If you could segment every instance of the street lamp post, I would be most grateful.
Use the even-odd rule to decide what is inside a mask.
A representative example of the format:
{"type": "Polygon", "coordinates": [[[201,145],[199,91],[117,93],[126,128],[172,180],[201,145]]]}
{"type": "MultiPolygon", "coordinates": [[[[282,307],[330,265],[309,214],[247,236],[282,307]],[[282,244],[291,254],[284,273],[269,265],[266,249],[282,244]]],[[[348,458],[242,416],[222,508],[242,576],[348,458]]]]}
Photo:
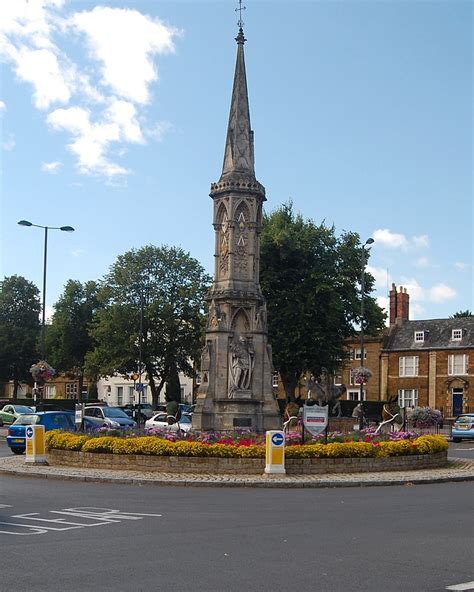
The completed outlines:
{"type": "Polygon", "coordinates": [[[41,356],[42,360],[45,360],[45,327],[46,287],[47,257],[48,230],[58,230],[66,232],[73,232],[74,228],[70,226],[55,227],[51,227],[34,224],[26,220],[21,220],[17,223],[22,226],[31,227],[36,227],[44,229],[44,246],[43,269],[43,279],[42,302],[42,313],[41,336],[41,356]]]}
{"type": "MultiPolygon", "coordinates": [[[[364,304],[365,282],[365,269],[367,261],[367,257],[368,249],[365,247],[374,243],[374,238],[368,238],[362,247],[361,274],[360,282],[361,286],[361,302],[360,325],[360,343],[361,367],[364,367],[365,348],[364,337],[364,304]]],[[[359,400],[361,407],[361,412],[359,418],[359,429],[362,430],[364,426],[363,400],[364,388],[364,380],[360,380],[360,387],[359,400]]]]}

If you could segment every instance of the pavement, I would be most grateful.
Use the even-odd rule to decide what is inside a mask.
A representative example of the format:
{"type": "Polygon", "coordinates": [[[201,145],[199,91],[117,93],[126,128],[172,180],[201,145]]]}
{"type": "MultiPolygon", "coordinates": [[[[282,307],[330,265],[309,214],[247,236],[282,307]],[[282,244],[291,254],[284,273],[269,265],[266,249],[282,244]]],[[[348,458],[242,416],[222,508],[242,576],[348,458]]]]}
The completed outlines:
{"type": "Polygon", "coordinates": [[[284,488],[366,487],[368,486],[407,485],[467,481],[474,481],[474,460],[466,459],[450,459],[447,466],[442,468],[392,472],[357,473],[314,475],[264,475],[187,473],[172,473],[125,470],[94,469],[25,464],[25,456],[0,458],[0,473],[24,477],[31,477],[66,480],[101,482],[125,484],[173,486],[212,487],[251,487],[284,488]]]}

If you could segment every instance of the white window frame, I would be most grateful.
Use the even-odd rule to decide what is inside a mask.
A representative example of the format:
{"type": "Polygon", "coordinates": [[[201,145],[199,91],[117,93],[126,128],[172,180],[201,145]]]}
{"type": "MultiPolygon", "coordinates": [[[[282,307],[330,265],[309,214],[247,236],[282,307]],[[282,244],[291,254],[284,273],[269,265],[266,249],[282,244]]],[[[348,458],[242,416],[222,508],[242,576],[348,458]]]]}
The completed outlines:
{"type": "Polygon", "coordinates": [[[452,354],[448,356],[448,375],[451,376],[464,375],[468,374],[469,356],[466,354],[452,354]],[[460,363],[463,369],[459,372],[459,366],[456,365],[460,363]]]}
{"type": "Polygon", "coordinates": [[[342,379],[342,374],[340,373],[334,375],[333,382],[335,386],[339,386],[343,384],[342,379]]]}
{"type": "Polygon", "coordinates": [[[425,340],[425,331],[415,331],[414,334],[414,342],[417,343],[423,343],[425,340]]]}
{"type": "Polygon", "coordinates": [[[117,404],[118,406],[122,406],[124,404],[123,400],[124,390],[123,386],[117,386],[116,389],[117,400],[117,404]]]}
{"type": "MultiPolygon", "coordinates": [[[[347,392],[347,400],[350,401],[356,401],[360,402],[360,389],[349,389],[347,392]]],[[[362,395],[363,399],[361,400],[365,401],[366,399],[366,392],[367,391],[363,390],[362,395]]]]}
{"type": "Polygon", "coordinates": [[[78,392],[78,386],[77,382],[69,382],[71,383],[66,383],[65,388],[66,398],[77,398],[78,392]]]}
{"type": "Polygon", "coordinates": [[[418,376],[419,368],[419,356],[401,356],[399,359],[399,377],[407,377],[418,376]],[[412,363],[408,363],[409,360],[412,363]]]}
{"type": "Polygon", "coordinates": [[[45,385],[44,388],[44,398],[47,399],[54,399],[56,396],[56,385],[45,385]]]}
{"type": "Polygon", "coordinates": [[[144,386],[143,391],[141,393],[141,403],[147,403],[147,386],[144,386]]]}
{"type": "MultiPolygon", "coordinates": [[[[353,351],[353,359],[356,360],[361,360],[361,348],[354,348],[353,351]]],[[[367,359],[367,351],[364,347],[364,360],[367,359]]]]}
{"type": "Polygon", "coordinates": [[[418,406],[418,389],[398,389],[398,404],[401,408],[410,407],[414,407],[418,406]]]}
{"type": "Polygon", "coordinates": [[[135,394],[134,387],[130,385],[128,387],[128,394],[129,404],[134,404],[135,396],[135,394]]]}
{"type": "Polygon", "coordinates": [[[451,340],[454,341],[458,341],[462,340],[463,334],[463,330],[461,329],[453,329],[452,331],[452,335],[451,340]]]}

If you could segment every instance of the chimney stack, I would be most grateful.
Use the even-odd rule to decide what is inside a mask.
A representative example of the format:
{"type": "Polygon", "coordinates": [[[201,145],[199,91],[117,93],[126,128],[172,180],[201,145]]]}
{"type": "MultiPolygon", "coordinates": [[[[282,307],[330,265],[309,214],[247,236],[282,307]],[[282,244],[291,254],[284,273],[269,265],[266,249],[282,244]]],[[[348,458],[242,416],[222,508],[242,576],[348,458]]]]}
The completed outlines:
{"type": "Polygon", "coordinates": [[[398,292],[395,284],[393,282],[390,294],[390,327],[391,327],[398,322],[402,322],[409,319],[409,295],[406,289],[401,286],[398,292]]]}

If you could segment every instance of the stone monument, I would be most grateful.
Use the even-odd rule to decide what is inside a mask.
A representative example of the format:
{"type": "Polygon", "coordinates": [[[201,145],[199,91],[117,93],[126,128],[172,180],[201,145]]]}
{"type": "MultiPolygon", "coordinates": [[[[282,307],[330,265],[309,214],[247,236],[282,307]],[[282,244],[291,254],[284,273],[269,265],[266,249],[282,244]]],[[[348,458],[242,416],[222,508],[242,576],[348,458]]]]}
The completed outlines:
{"type": "Polygon", "coordinates": [[[214,280],[207,297],[208,309],[206,341],[201,360],[201,382],[198,391],[192,427],[202,430],[230,430],[245,428],[259,432],[282,427],[277,403],[272,392],[272,365],[271,348],[268,342],[266,307],[259,283],[260,234],[262,223],[262,204],[266,200],[264,187],[255,178],[253,131],[251,130],[244,53],[245,37],[240,19],[237,40],[237,55],[222,174],[218,182],[211,185],[210,196],[213,200],[213,224],[215,232],[215,265],[214,280]]]}

